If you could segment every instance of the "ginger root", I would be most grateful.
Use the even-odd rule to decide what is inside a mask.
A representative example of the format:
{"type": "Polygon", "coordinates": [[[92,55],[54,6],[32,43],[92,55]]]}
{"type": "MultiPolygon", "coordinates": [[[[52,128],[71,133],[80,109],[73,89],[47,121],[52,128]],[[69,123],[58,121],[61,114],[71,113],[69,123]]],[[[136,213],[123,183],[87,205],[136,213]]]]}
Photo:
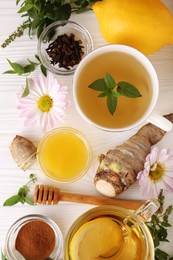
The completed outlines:
{"type": "MultiPolygon", "coordinates": [[[[142,169],[143,171],[146,156],[150,153],[151,147],[153,145],[160,141],[165,134],[165,131],[150,123],[149,123],[144,126],[134,135],[130,138],[122,145],[118,146],[114,149],[107,152],[106,155],[102,154],[99,157],[99,166],[96,173],[94,180],[95,185],[97,190],[101,193],[109,197],[114,197],[120,194],[124,191],[128,189],[131,185],[135,183],[137,175],[142,169]]],[[[173,123],[173,113],[165,116],[169,121],[173,123]]]]}
{"type": "Polygon", "coordinates": [[[16,136],[13,140],[10,146],[10,151],[14,160],[21,169],[25,170],[30,167],[30,166],[36,159],[36,153],[37,149],[31,141],[24,137],[17,135],[16,136]]]}

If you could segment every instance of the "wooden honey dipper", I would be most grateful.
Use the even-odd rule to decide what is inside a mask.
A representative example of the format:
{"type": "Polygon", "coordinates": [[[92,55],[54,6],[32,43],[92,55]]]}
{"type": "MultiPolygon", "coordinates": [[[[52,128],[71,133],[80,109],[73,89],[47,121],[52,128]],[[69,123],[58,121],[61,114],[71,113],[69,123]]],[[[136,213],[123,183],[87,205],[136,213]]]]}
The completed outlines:
{"type": "Polygon", "coordinates": [[[141,200],[135,200],[115,199],[106,197],[98,196],[93,196],[89,195],[72,193],[64,192],[60,192],[60,188],[46,185],[36,185],[34,195],[34,202],[40,204],[49,205],[53,204],[54,205],[58,204],[59,201],[64,201],[80,203],[88,204],[101,205],[112,205],[119,206],[124,208],[136,210],[138,208],[145,202],[141,200]]]}

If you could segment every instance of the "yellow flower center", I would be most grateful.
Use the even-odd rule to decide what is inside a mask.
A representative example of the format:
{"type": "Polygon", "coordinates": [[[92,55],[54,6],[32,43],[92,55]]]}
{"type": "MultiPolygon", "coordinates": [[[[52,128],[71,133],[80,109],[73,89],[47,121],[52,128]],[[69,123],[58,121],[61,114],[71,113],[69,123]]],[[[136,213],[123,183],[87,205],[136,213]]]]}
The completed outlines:
{"type": "Polygon", "coordinates": [[[157,166],[155,170],[154,171],[150,171],[149,176],[152,181],[156,182],[162,179],[162,177],[164,174],[165,170],[163,166],[164,165],[162,165],[159,163],[157,163],[157,166]]]}
{"type": "Polygon", "coordinates": [[[47,112],[51,109],[53,105],[53,100],[49,97],[51,96],[45,95],[43,97],[42,95],[38,101],[38,108],[43,112],[47,112]]]}

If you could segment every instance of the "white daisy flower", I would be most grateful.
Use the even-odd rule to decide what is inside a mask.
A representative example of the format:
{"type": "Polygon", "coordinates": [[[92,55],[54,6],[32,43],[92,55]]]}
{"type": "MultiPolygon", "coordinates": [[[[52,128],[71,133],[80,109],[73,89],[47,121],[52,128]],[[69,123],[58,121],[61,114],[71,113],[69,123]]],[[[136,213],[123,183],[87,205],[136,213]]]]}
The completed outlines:
{"type": "Polygon", "coordinates": [[[146,158],[146,161],[144,165],[144,170],[138,173],[137,179],[139,180],[139,183],[141,191],[144,196],[149,198],[154,197],[158,197],[160,190],[166,191],[173,192],[173,153],[168,149],[163,149],[159,150],[156,146],[146,158]]]}
{"type": "Polygon", "coordinates": [[[55,127],[60,123],[64,122],[65,113],[65,109],[69,106],[70,102],[67,98],[68,91],[66,86],[61,86],[57,80],[53,76],[50,72],[46,77],[42,74],[40,74],[38,80],[28,79],[29,93],[26,97],[21,97],[24,90],[23,87],[18,95],[19,103],[17,107],[20,111],[20,116],[25,118],[25,125],[33,125],[37,124],[37,126],[42,128],[42,129],[47,131],[55,127]]]}

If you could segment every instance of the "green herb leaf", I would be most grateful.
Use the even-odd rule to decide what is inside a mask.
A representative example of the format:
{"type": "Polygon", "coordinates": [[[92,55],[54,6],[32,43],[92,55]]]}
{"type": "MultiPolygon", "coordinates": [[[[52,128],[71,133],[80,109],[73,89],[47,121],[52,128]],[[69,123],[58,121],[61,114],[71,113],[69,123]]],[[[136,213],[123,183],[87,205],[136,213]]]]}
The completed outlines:
{"type": "Polygon", "coordinates": [[[104,78],[106,84],[108,88],[108,89],[112,89],[115,88],[116,84],[116,83],[112,76],[108,73],[107,72],[104,78]]]}
{"type": "Polygon", "coordinates": [[[23,205],[25,202],[25,197],[21,197],[20,200],[20,201],[23,205]]]}
{"type": "Polygon", "coordinates": [[[29,177],[32,181],[35,177],[35,175],[34,174],[30,174],[29,177]]]}
{"type": "Polygon", "coordinates": [[[34,204],[33,200],[28,197],[25,197],[25,202],[30,205],[34,205],[34,204]]]}
{"type": "Polygon", "coordinates": [[[22,95],[22,97],[27,97],[25,96],[29,95],[29,88],[28,79],[26,77],[26,83],[24,91],[22,95]]]}
{"type": "Polygon", "coordinates": [[[68,3],[61,5],[60,7],[56,9],[56,14],[53,15],[55,15],[53,19],[55,19],[55,18],[59,20],[68,20],[71,14],[71,5],[68,3]]]}
{"type": "Polygon", "coordinates": [[[116,82],[112,76],[108,73],[106,73],[104,78],[98,79],[96,80],[88,86],[90,88],[97,91],[101,91],[101,92],[97,97],[101,98],[106,97],[107,97],[107,105],[109,112],[113,115],[116,109],[117,105],[117,98],[122,95],[123,96],[132,97],[130,98],[140,97],[141,95],[137,88],[135,87],[131,84],[127,82],[118,82],[116,87],[116,82]],[[115,87],[115,91],[114,89],[115,87]]]}
{"type": "Polygon", "coordinates": [[[173,205],[171,205],[166,209],[164,213],[163,214],[163,210],[164,198],[162,189],[158,197],[158,200],[160,204],[160,207],[158,211],[151,217],[151,221],[146,223],[150,231],[153,238],[155,250],[155,260],[169,260],[173,259],[173,257],[170,257],[167,253],[163,251],[158,248],[160,246],[161,242],[169,242],[167,238],[168,234],[168,230],[167,230],[165,225],[171,226],[169,223],[169,217],[170,215],[173,211],[173,205]]]}
{"type": "Polygon", "coordinates": [[[41,62],[39,57],[36,53],[35,58],[40,62],[41,62]]]}
{"type": "Polygon", "coordinates": [[[19,195],[23,197],[25,197],[27,194],[29,190],[29,188],[25,185],[23,186],[19,189],[18,194],[19,195]]]}
{"type": "Polygon", "coordinates": [[[169,258],[168,259],[169,255],[167,253],[157,248],[155,251],[155,260],[168,260],[169,258]]]}
{"type": "Polygon", "coordinates": [[[107,92],[103,92],[101,93],[96,97],[102,97],[100,98],[105,97],[106,97],[108,93],[107,92]]]}
{"type": "Polygon", "coordinates": [[[3,206],[11,206],[17,204],[20,200],[21,196],[19,195],[15,195],[9,198],[4,202],[3,206]]]}
{"type": "Polygon", "coordinates": [[[41,71],[46,78],[47,76],[47,70],[41,63],[40,67],[41,71]]]}
{"type": "Polygon", "coordinates": [[[131,98],[137,98],[142,96],[141,94],[136,87],[135,87],[131,84],[127,82],[121,81],[123,82],[118,82],[117,87],[118,85],[117,92],[123,96],[125,96],[131,98]]]}
{"type": "Polygon", "coordinates": [[[88,86],[90,88],[97,91],[103,91],[107,90],[107,86],[104,79],[99,79],[95,81],[88,86]]]}
{"type": "Polygon", "coordinates": [[[6,200],[3,205],[4,206],[11,206],[17,204],[19,202],[21,202],[23,205],[25,202],[31,205],[34,205],[34,201],[33,203],[32,199],[28,198],[27,195],[29,191],[29,187],[28,186],[30,183],[35,181],[36,179],[34,175],[35,174],[30,174],[30,176],[29,176],[31,180],[25,185],[23,185],[23,186],[19,188],[18,193],[17,195],[14,195],[6,200]]]}
{"type": "Polygon", "coordinates": [[[19,65],[21,64],[11,62],[9,59],[7,59],[10,65],[13,69],[15,73],[19,74],[17,75],[22,75],[24,73],[24,69],[23,66],[19,65]]]}
{"type": "Polygon", "coordinates": [[[24,4],[26,5],[22,6],[22,8],[19,8],[21,9],[17,12],[20,13],[25,12],[30,10],[31,8],[32,10],[33,4],[24,4]]]}
{"type": "Polygon", "coordinates": [[[16,5],[18,5],[21,0],[16,0],[16,5]]]}
{"type": "Polygon", "coordinates": [[[112,115],[113,115],[116,109],[117,105],[117,97],[116,97],[111,93],[107,95],[107,105],[108,109],[111,114],[112,115]]]}
{"type": "Polygon", "coordinates": [[[24,68],[24,73],[26,74],[30,73],[35,70],[35,68],[34,64],[28,64],[30,65],[26,65],[24,68]]]}
{"type": "Polygon", "coordinates": [[[4,74],[18,74],[13,70],[9,70],[4,72],[2,73],[4,74]]]}

